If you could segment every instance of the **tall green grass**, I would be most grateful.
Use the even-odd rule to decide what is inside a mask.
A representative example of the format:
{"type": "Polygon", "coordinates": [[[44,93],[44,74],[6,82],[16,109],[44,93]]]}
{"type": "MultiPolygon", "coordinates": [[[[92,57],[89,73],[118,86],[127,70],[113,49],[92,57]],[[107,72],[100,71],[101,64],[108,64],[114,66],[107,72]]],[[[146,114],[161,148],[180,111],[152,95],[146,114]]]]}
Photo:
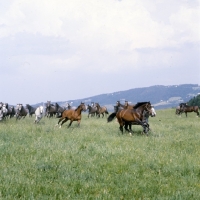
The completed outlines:
{"type": "Polygon", "coordinates": [[[43,118],[39,124],[34,124],[34,118],[27,117],[23,120],[18,121],[11,119],[0,123],[0,199],[93,199],[200,199],[200,147],[199,143],[200,139],[200,119],[193,113],[189,113],[187,118],[183,115],[182,117],[176,116],[173,109],[157,111],[157,117],[149,119],[151,131],[149,136],[141,135],[142,129],[140,126],[133,126],[134,133],[132,137],[127,133],[121,135],[118,124],[115,120],[111,123],[107,123],[105,118],[88,118],[84,115],[79,129],[77,126],[77,122],[73,122],[71,127],[67,129],[68,122],[60,129],[54,125],[59,121],[55,118],[51,119],[43,118]]]}

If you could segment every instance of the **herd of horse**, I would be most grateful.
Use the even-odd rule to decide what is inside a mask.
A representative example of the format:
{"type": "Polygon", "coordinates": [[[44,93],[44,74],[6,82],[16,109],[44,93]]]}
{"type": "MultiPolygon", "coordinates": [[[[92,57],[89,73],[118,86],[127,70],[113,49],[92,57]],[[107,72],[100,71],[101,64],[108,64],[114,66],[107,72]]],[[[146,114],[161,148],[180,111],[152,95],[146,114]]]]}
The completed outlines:
{"type": "MultiPolygon", "coordinates": [[[[24,107],[23,104],[18,104],[14,107],[15,106],[9,106],[8,103],[4,103],[0,102],[0,120],[16,117],[16,120],[21,120],[19,119],[24,118],[28,115],[30,116],[35,115],[34,123],[37,123],[45,116],[49,118],[55,117],[59,118],[58,122],[56,126],[60,125],[60,129],[64,123],[70,120],[68,127],[70,127],[73,121],[77,121],[79,127],[81,122],[82,114],[81,116],[82,111],[88,110],[88,117],[96,117],[98,118],[106,116],[107,122],[111,122],[116,118],[119,124],[119,129],[123,135],[123,130],[127,131],[131,134],[133,133],[132,129],[132,125],[138,125],[142,126],[144,134],[148,135],[150,128],[148,120],[149,116],[154,117],[156,116],[156,112],[154,108],[150,102],[139,102],[135,105],[131,104],[127,101],[123,104],[120,103],[120,101],[117,101],[114,107],[114,112],[109,115],[109,113],[106,107],[102,106],[98,103],[91,103],[91,105],[86,105],[82,101],[78,107],[72,107],[69,103],[64,107],[56,103],[52,105],[51,101],[47,101],[44,105],[41,105],[36,108],[31,106],[32,105],[26,104],[24,107]]],[[[176,109],[176,114],[180,115],[184,112],[187,118],[187,112],[196,112],[199,117],[198,106],[189,106],[185,103],[181,103],[176,109]]]]}

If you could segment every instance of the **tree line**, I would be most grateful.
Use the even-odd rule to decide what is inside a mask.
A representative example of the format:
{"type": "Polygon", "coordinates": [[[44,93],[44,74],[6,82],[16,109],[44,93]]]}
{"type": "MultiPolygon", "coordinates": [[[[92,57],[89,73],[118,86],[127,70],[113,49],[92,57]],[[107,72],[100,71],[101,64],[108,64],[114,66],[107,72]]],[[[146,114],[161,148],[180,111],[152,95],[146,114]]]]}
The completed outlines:
{"type": "Polygon", "coordinates": [[[196,96],[189,100],[188,105],[191,106],[200,106],[200,94],[196,96]]]}

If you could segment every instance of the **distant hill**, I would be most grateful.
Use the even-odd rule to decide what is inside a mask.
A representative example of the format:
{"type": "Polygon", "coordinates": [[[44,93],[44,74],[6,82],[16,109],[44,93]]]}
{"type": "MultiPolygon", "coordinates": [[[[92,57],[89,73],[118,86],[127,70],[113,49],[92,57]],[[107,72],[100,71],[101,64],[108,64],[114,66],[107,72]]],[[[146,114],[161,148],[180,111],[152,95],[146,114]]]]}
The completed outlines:
{"type": "Polygon", "coordinates": [[[117,100],[120,100],[123,104],[125,100],[126,100],[133,104],[134,104],[141,101],[149,101],[154,105],[156,109],[162,109],[176,107],[179,103],[183,102],[187,102],[192,98],[200,94],[200,86],[197,84],[184,84],[180,85],[174,85],[168,86],[158,85],[147,87],[130,89],[130,90],[119,91],[111,93],[103,94],[98,95],[81,99],[72,100],[68,100],[60,102],[56,102],[60,105],[65,106],[67,102],[73,102],[72,106],[77,106],[81,103],[79,102],[84,102],[87,104],[91,104],[91,102],[97,102],[102,106],[107,106],[108,109],[112,111],[115,104],[117,100]]]}

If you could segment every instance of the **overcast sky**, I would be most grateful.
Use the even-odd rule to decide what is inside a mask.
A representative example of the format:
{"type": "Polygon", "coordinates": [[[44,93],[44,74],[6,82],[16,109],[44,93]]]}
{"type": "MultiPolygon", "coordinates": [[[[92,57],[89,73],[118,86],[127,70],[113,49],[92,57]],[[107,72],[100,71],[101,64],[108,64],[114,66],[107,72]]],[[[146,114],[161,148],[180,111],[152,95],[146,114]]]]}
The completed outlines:
{"type": "Polygon", "coordinates": [[[32,104],[49,101],[62,101],[90,97],[96,95],[155,85],[175,85],[189,83],[200,85],[200,0],[102,0],[0,0],[0,64],[1,86],[0,101],[11,104],[26,103],[32,104]]]}

